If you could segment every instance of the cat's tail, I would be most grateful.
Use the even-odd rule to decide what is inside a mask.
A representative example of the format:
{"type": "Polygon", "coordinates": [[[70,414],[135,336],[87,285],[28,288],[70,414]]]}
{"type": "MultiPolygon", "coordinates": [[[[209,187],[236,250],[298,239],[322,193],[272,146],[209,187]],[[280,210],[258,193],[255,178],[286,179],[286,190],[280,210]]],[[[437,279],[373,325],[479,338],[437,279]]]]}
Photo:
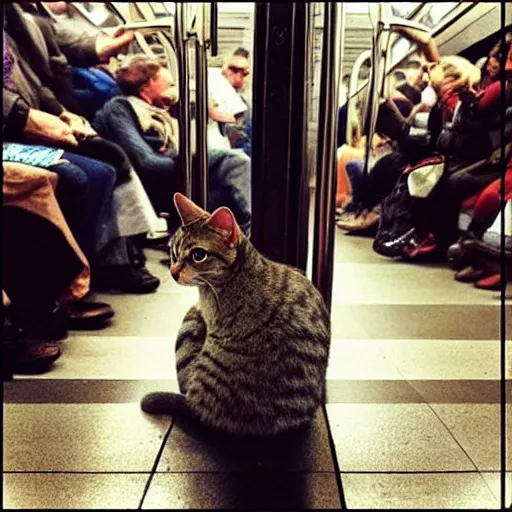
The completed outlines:
{"type": "Polygon", "coordinates": [[[185,396],[181,394],[170,392],[153,392],[144,396],[141,402],[141,407],[144,412],[151,414],[166,414],[176,416],[191,418],[196,418],[195,414],[191,410],[185,396]]]}

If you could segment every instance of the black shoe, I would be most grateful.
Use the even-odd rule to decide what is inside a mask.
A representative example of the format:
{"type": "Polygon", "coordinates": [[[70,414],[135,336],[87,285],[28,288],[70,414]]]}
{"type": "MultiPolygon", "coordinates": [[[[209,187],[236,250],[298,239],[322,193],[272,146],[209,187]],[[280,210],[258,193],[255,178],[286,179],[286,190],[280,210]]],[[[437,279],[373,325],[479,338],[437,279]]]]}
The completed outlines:
{"type": "Polygon", "coordinates": [[[110,265],[95,268],[91,273],[91,286],[96,289],[101,290],[115,290],[127,293],[149,293],[155,290],[160,284],[160,280],[148,272],[146,268],[136,268],[131,265],[110,265]]]}
{"type": "Polygon", "coordinates": [[[32,375],[45,373],[50,370],[55,360],[59,358],[61,354],[61,350],[58,343],[38,342],[24,343],[18,342],[14,348],[14,356],[15,354],[13,369],[14,373],[19,374],[25,374],[32,375]]]}
{"type": "Polygon", "coordinates": [[[138,273],[140,276],[141,282],[141,286],[147,291],[139,293],[146,293],[151,292],[157,289],[160,284],[160,279],[155,276],[148,271],[144,266],[143,268],[138,269],[138,273]]]}
{"type": "Polygon", "coordinates": [[[109,304],[101,302],[90,302],[83,300],[68,302],[65,306],[68,319],[68,328],[74,330],[93,330],[102,328],[108,326],[107,321],[111,319],[114,315],[114,312],[112,308],[109,304]]]}

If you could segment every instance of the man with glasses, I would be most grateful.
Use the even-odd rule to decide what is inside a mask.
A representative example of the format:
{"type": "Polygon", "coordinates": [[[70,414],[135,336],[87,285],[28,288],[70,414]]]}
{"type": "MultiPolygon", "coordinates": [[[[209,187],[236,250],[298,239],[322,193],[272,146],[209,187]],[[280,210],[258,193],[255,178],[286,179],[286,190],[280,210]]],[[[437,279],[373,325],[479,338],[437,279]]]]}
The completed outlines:
{"type": "Polygon", "coordinates": [[[250,73],[249,68],[249,52],[245,48],[239,47],[225,60],[222,70],[222,74],[235,90],[244,103],[248,107],[245,111],[235,116],[235,123],[227,123],[224,127],[224,132],[229,141],[232,148],[242,150],[249,156],[251,156],[251,150],[252,128],[250,108],[250,102],[244,95],[246,82],[245,82],[250,73]]]}
{"type": "Polygon", "coordinates": [[[244,89],[245,80],[249,75],[249,51],[241,47],[235,50],[226,60],[223,67],[223,74],[237,92],[242,93],[244,89]]]}

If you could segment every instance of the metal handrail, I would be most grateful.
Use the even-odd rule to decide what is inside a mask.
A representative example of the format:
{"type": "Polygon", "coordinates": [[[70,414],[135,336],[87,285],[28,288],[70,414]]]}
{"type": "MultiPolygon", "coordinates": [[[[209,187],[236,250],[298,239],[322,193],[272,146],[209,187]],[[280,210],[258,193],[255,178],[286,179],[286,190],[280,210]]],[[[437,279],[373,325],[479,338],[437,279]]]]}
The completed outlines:
{"type": "Polygon", "coordinates": [[[208,166],[207,143],[208,103],[208,83],[206,53],[204,43],[201,38],[195,37],[195,60],[196,82],[196,95],[195,99],[196,109],[195,130],[196,128],[196,164],[193,168],[192,183],[192,197],[195,203],[204,209],[207,209],[208,203],[208,166]]]}
{"type": "Polygon", "coordinates": [[[188,48],[194,52],[195,92],[195,115],[194,119],[195,141],[195,146],[193,151],[191,171],[191,199],[203,209],[207,209],[208,203],[208,178],[207,133],[208,111],[208,91],[206,54],[205,47],[207,39],[206,21],[207,17],[206,4],[185,4],[187,9],[187,19],[189,23],[186,28],[188,41],[191,43],[188,48]]]}
{"type": "Polygon", "coordinates": [[[184,6],[182,3],[176,2],[175,31],[175,38],[176,52],[178,61],[179,79],[180,98],[179,105],[180,118],[179,137],[179,152],[180,166],[182,178],[182,191],[187,197],[191,197],[191,161],[190,138],[190,105],[189,80],[187,46],[187,40],[184,32],[186,20],[184,6]]]}

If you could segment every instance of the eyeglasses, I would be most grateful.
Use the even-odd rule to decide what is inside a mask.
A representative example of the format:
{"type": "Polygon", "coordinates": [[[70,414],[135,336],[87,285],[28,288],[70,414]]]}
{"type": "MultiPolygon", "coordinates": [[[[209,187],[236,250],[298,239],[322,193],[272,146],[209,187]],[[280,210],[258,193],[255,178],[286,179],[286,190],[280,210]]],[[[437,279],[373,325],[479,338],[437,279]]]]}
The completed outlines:
{"type": "Polygon", "coordinates": [[[229,70],[235,74],[237,74],[242,73],[243,77],[247,77],[248,76],[250,72],[245,68],[232,65],[231,64],[228,68],[229,70]]]}

